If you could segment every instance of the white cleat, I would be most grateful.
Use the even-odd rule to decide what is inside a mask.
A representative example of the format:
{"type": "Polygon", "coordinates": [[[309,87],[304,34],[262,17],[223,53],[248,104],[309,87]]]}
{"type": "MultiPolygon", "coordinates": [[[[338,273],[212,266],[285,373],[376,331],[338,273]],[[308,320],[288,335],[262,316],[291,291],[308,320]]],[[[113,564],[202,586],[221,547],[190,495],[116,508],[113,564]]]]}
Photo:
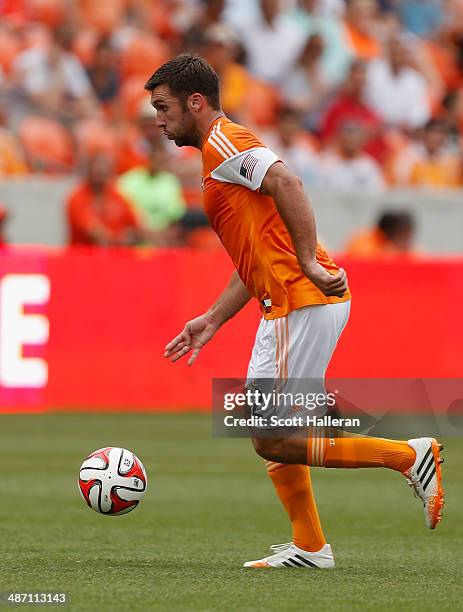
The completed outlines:
{"type": "Polygon", "coordinates": [[[430,529],[434,529],[440,521],[442,516],[441,511],[444,504],[444,495],[442,483],[441,464],[443,460],[440,456],[440,451],[444,447],[433,438],[422,437],[424,438],[410,439],[407,444],[416,451],[416,458],[414,463],[404,474],[407,479],[409,485],[413,488],[415,496],[419,497],[422,501],[424,506],[425,522],[430,529]]]}
{"type": "Polygon", "coordinates": [[[335,564],[333,555],[330,544],[326,544],[317,552],[308,552],[296,547],[292,541],[286,544],[273,545],[269,548],[275,553],[267,557],[258,560],[246,562],[242,567],[251,568],[303,568],[307,569],[320,568],[328,569],[333,568],[335,564]]]}

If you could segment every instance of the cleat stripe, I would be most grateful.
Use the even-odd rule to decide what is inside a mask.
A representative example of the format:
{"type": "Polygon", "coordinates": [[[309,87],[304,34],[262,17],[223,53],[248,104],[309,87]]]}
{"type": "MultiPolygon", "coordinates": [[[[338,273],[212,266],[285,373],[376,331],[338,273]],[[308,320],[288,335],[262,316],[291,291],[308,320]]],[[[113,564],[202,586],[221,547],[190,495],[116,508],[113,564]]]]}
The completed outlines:
{"type": "Polygon", "coordinates": [[[434,468],[430,474],[426,482],[423,486],[423,487],[424,492],[430,483],[436,472],[436,469],[434,465],[434,468]]]}
{"type": "Polygon", "coordinates": [[[295,557],[300,560],[307,565],[315,568],[318,567],[317,565],[298,554],[296,554],[295,557]]]}
{"type": "Polygon", "coordinates": [[[284,566],[292,568],[293,566],[289,563],[285,561],[282,562],[284,566]]]}
{"type": "Polygon", "coordinates": [[[292,563],[296,566],[298,567],[302,567],[304,566],[293,558],[287,560],[292,563]]]}
{"type": "Polygon", "coordinates": [[[423,458],[422,462],[420,464],[417,469],[417,473],[418,475],[420,471],[428,459],[428,458],[432,453],[432,448],[431,445],[423,458]]]}
{"type": "Polygon", "coordinates": [[[419,477],[419,478],[422,483],[425,479],[427,474],[434,463],[434,456],[432,456],[430,460],[424,469],[419,477]]]}

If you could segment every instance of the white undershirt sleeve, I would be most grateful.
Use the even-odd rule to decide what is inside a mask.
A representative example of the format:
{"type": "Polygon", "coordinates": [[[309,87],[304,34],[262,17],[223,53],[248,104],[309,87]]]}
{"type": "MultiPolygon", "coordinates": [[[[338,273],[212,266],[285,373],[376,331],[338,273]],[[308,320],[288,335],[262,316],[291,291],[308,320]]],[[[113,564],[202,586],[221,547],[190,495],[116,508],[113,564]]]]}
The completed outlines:
{"type": "Polygon", "coordinates": [[[265,147],[256,147],[246,151],[233,155],[220,164],[211,174],[212,178],[222,182],[226,182],[238,184],[246,187],[254,191],[260,188],[263,180],[268,170],[279,158],[274,152],[265,147]]]}

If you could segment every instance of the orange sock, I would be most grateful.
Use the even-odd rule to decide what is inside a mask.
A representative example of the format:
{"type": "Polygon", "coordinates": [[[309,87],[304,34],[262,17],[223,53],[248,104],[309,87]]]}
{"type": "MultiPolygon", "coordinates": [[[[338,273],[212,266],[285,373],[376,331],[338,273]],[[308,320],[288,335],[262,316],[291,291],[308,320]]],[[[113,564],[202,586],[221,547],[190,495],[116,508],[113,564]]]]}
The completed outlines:
{"type": "Polygon", "coordinates": [[[319,551],[326,543],[320,522],[311,484],[310,471],[309,466],[293,464],[289,465],[270,462],[266,462],[268,473],[273,483],[279,497],[286,510],[292,525],[294,543],[301,549],[311,552],[319,551]]]}
{"type": "Polygon", "coordinates": [[[379,438],[352,436],[346,434],[342,437],[330,438],[314,437],[309,434],[307,448],[308,465],[336,468],[385,467],[401,472],[409,468],[415,461],[416,453],[406,442],[379,438]]]}

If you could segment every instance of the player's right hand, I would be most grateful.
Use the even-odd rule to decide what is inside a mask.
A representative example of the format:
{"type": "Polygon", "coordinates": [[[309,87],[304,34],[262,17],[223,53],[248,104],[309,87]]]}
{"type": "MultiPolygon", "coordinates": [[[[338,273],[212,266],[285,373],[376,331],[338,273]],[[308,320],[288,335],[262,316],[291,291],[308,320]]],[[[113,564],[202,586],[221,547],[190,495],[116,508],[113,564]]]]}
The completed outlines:
{"type": "Polygon", "coordinates": [[[318,263],[314,263],[305,271],[306,275],[320,290],[323,294],[327,296],[341,297],[348,291],[348,285],[346,272],[341,267],[338,271],[336,275],[332,275],[322,266],[318,263]]]}
{"type": "Polygon", "coordinates": [[[203,346],[213,337],[219,328],[208,315],[204,315],[187,322],[182,332],[166,345],[164,356],[174,363],[175,362],[192,351],[190,358],[188,360],[187,364],[191,366],[194,362],[203,346]]]}

